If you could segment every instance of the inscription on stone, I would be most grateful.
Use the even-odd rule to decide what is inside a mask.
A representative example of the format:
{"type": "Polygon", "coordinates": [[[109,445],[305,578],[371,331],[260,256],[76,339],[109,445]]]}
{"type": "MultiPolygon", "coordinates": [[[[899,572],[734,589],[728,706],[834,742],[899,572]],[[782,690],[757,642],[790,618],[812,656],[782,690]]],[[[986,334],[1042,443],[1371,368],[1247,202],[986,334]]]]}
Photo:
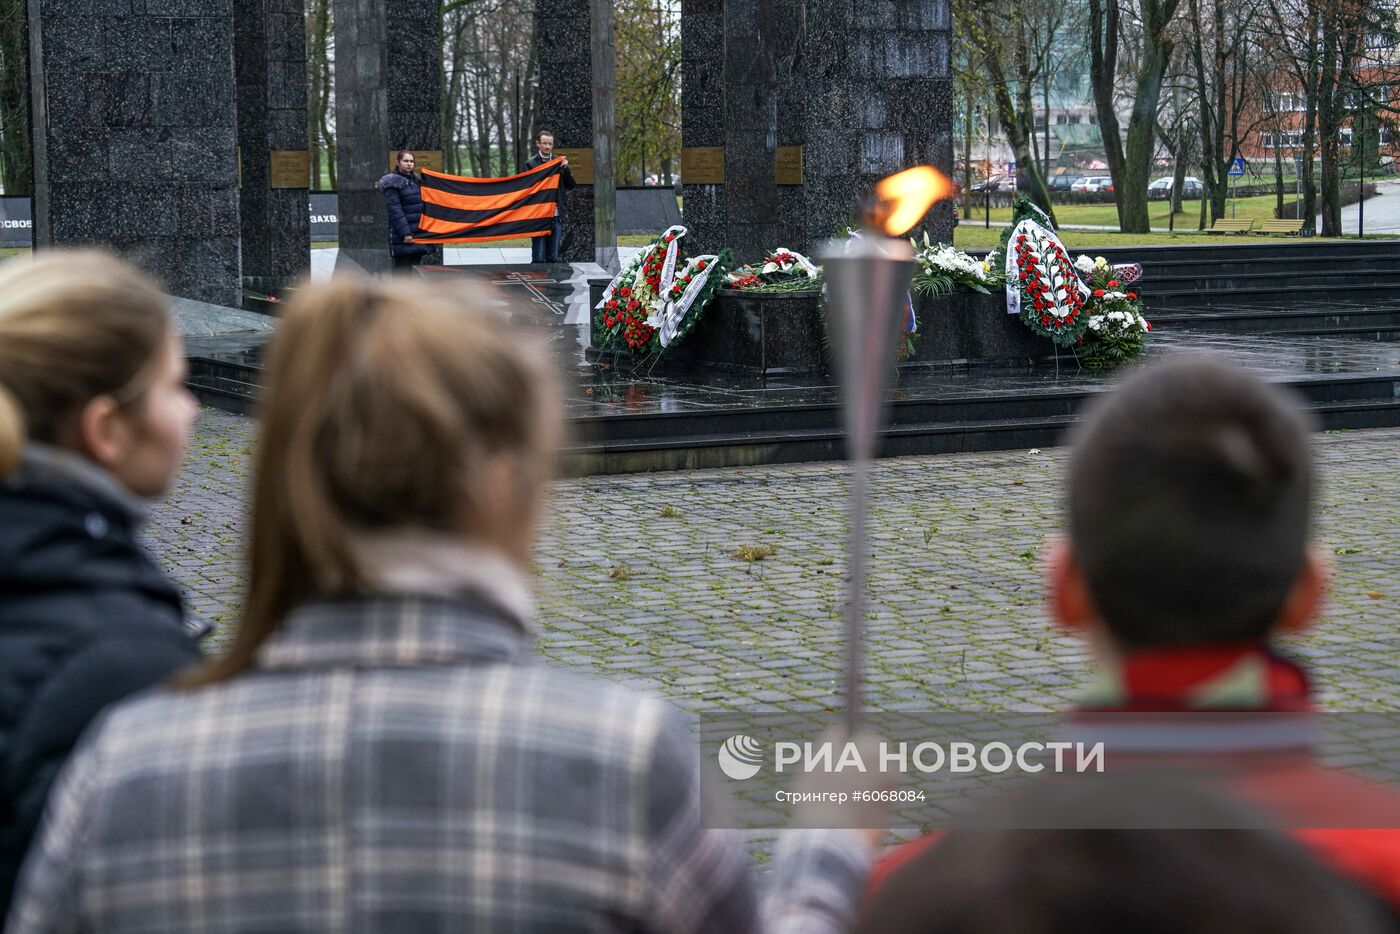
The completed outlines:
{"type": "Polygon", "coordinates": [[[803,185],[803,147],[799,145],[777,147],[775,153],[775,182],[779,185],[803,185]]]}
{"type": "Polygon", "coordinates": [[[687,184],[723,184],[725,180],[724,169],[724,147],[684,147],[682,151],[682,180],[687,184]]]}
{"type": "Polygon", "coordinates": [[[270,152],[270,166],[269,173],[270,187],[276,189],[309,188],[310,167],[309,152],[305,150],[275,150],[270,152]]]}
{"type": "MultiPolygon", "coordinates": [[[[444,171],[444,163],[443,150],[411,150],[415,157],[415,168],[420,171],[424,169],[440,172],[444,171]]],[[[388,154],[388,170],[392,172],[396,167],[398,150],[391,150],[388,154]]]]}
{"type": "Polygon", "coordinates": [[[567,158],[569,162],[569,169],[576,183],[583,185],[592,185],[594,181],[594,153],[592,148],[555,148],[554,154],[567,158]]]}

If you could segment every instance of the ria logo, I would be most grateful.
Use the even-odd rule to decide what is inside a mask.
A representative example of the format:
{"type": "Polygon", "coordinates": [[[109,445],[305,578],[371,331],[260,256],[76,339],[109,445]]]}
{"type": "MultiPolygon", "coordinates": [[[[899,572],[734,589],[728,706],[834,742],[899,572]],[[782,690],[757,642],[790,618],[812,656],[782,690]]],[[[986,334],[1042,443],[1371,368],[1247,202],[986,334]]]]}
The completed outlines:
{"type": "Polygon", "coordinates": [[[763,764],[763,748],[760,742],[744,734],[737,734],[726,740],[719,750],[717,758],[721,771],[728,777],[734,780],[746,780],[757,774],[763,764]]]}

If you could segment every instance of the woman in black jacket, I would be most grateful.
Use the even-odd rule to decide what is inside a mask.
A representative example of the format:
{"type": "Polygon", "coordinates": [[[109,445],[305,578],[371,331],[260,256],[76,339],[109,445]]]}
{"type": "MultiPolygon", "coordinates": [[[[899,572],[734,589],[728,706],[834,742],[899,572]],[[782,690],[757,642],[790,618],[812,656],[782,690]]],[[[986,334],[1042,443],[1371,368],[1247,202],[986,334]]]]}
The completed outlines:
{"type": "Polygon", "coordinates": [[[101,254],[51,251],[38,258],[13,259],[0,269],[0,923],[4,918],[23,856],[35,832],[49,788],[87,725],[106,706],[199,660],[200,652],[184,623],[179,593],[140,548],[136,538],[145,499],[167,490],[182,460],[197,405],[183,386],[183,352],[161,292],[149,280],[123,263],[101,254]]]}
{"type": "Polygon", "coordinates": [[[400,150],[397,155],[396,170],[380,178],[377,184],[383,195],[385,202],[392,266],[395,270],[415,267],[435,248],[430,244],[415,243],[413,236],[422,213],[422,203],[419,177],[415,171],[415,155],[409,150],[400,150]]]}

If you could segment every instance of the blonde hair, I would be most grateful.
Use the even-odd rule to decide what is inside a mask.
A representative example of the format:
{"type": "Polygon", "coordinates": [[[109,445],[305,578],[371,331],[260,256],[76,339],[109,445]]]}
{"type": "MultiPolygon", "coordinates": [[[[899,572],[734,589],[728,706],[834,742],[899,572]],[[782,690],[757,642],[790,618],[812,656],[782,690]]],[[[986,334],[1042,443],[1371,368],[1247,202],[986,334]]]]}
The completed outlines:
{"type": "Polygon", "coordinates": [[[548,476],[557,423],[557,385],[542,350],[504,319],[455,290],[408,280],[372,280],[350,276],[298,289],[271,344],[267,366],[266,398],[255,461],[247,596],[240,628],[227,654],[187,679],[185,684],[213,684],[250,667],[259,647],[297,604],[312,598],[348,596],[368,590],[367,575],[352,543],[356,533],[401,528],[418,528],[481,536],[487,470],[506,461],[519,504],[533,504],[548,476]]]}
{"type": "Polygon", "coordinates": [[[154,377],[173,327],[166,300],[154,282],[131,266],[111,256],[93,251],[47,250],[42,253],[13,258],[0,265],[0,477],[14,470],[27,440],[59,444],[84,406],[93,399],[108,394],[124,405],[139,403],[154,377]]]}

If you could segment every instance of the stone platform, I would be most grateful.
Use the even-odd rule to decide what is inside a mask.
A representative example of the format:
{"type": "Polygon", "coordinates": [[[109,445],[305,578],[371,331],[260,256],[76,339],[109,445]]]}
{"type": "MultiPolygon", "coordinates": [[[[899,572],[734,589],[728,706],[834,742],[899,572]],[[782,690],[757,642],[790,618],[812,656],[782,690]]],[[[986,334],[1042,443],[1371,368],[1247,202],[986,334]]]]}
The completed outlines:
{"type": "MultiPolygon", "coordinates": [[[[679,366],[696,366],[766,378],[826,374],[831,369],[819,291],[775,293],[721,290],[688,337],[655,360],[636,360],[633,365],[666,371],[679,366]]],[[[1051,343],[1031,333],[1018,318],[1005,314],[1003,293],[990,294],[960,293],[936,297],[918,296],[915,300],[918,327],[913,352],[901,365],[938,364],[1023,365],[1053,361],[1056,351],[1051,343]]],[[[611,353],[597,355],[622,367],[630,357],[611,353]]],[[[598,333],[590,333],[590,344],[596,348],[602,342],[598,333]]],[[[595,290],[594,300],[601,296],[601,288],[595,290]]]]}
{"type": "MultiPolygon", "coordinates": [[[[565,376],[570,435],[562,467],[572,474],[592,474],[834,459],[844,456],[839,387],[821,367],[777,373],[777,367],[719,369],[679,359],[662,366],[621,357],[591,355],[583,284],[543,266],[483,272],[503,290],[517,289],[519,316],[547,340],[565,376]]],[[[1044,349],[1044,356],[989,363],[952,357],[952,338],[940,343],[937,315],[962,312],[925,308],[920,317],[924,357],[897,369],[881,451],[888,455],[1042,447],[1055,444],[1084,403],[1111,383],[1112,377],[1080,370],[1073,355],[1024,334],[1044,349]]],[[[1328,428],[1400,427],[1400,345],[1375,334],[1220,333],[1176,321],[1154,330],[1148,356],[1196,352],[1221,354],[1299,392],[1328,428]]],[[[210,404],[238,412],[255,411],[265,331],[240,330],[229,334],[188,338],[192,387],[210,404]]],[[[1019,336],[1020,323],[991,305],[982,310],[964,309],[978,326],[1011,340],[1019,336]]],[[[765,305],[762,309],[735,308],[733,321],[717,316],[711,326],[739,327],[799,312],[765,305]]],[[[810,330],[790,347],[810,353],[818,333],[810,330]]],[[[485,280],[455,271],[429,271],[427,275],[459,275],[468,289],[485,280]]],[[[1306,311],[1307,301],[1274,310],[1283,317],[1306,311]]],[[[982,339],[972,327],[959,340],[982,339]]]]}

